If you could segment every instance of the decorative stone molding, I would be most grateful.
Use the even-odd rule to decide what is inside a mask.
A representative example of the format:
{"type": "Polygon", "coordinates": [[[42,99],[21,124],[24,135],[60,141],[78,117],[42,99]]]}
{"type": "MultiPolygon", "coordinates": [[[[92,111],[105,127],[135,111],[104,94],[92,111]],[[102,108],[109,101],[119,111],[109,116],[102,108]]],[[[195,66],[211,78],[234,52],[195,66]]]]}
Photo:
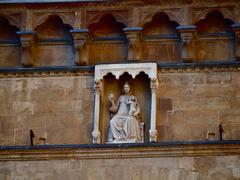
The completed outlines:
{"type": "Polygon", "coordinates": [[[225,7],[224,6],[222,7],[217,6],[209,7],[193,7],[192,12],[192,23],[195,24],[199,21],[205,18],[209,12],[217,10],[218,11],[222,13],[224,17],[225,18],[229,19],[235,22],[236,22],[237,18],[236,20],[234,13],[234,9],[238,7],[235,5],[233,6],[229,5],[225,7]]]}
{"type": "Polygon", "coordinates": [[[94,78],[95,82],[95,96],[94,123],[94,128],[92,133],[93,137],[93,143],[100,143],[99,120],[100,105],[101,87],[101,82],[103,79],[106,74],[111,73],[117,78],[115,79],[119,79],[120,76],[126,72],[130,74],[131,75],[133,79],[141,72],[143,72],[148,75],[151,81],[151,115],[150,122],[151,126],[149,131],[150,135],[150,137],[149,141],[152,142],[156,142],[157,140],[156,119],[156,100],[157,78],[157,64],[155,63],[131,63],[127,64],[114,64],[96,65],[95,68],[95,74],[94,78]]]}
{"type": "Polygon", "coordinates": [[[22,51],[21,62],[23,66],[29,67],[33,66],[34,61],[35,57],[36,39],[36,33],[33,31],[18,31],[17,33],[19,36],[21,41],[22,51]]]}
{"type": "Polygon", "coordinates": [[[235,33],[236,39],[235,46],[236,50],[235,51],[235,55],[237,60],[240,61],[240,24],[234,24],[233,23],[232,28],[235,33]]]}
{"type": "Polygon", "coordinates": [[[192,25],[188,25],[190,26],[178,26],[176,29],[180,32],[182,41],[182,49],[181,58],[183,61],[184,62],[193,62],[193,45],[192,40],[194,36],[196,28],[196,26],[192,25]]]}
{"type": "Polygon", "coordinates": [[[128,60],[141,60],[141,52],[142,52],[141,48],[140,37],[142,29],[143,28],[137,27],[133,28],[124,28],[123,30],[126,35],[128,39],[128,60]]]}
{"type": "Polygon", "coordinates": [[[50,160],[73,159],[111,159],[134,158],[145,158],[168,157],[179,157],[212,156],[217,156],[240,155],[240,141],[202,141],[200,142],[172,142],[152,143],[146,144],[142,143],[136,144],[115,144],[93,145],[88,145],[84,144],[80,145],[39,145],[30,147],[28,146],[17,146],[13,147],[1,146],[0,149],[0,161],[18,161],[29,160],[33,161],[44,160],[50,160]]]}
{"type": "MultiPolygon", "coordinates": [[[[73,76],[88,75],[92,76],[94,73],[94,66],[74,66],[70,67],[44,67],[22,68],[0,68],[0,79],[3,78],[12,78],[33,77],[50,77],[73,76]]],[[[207,63],[209,64],[203,63],[190,63],[184,64],[186,63],[170,64],[158,64],[158,73],[191,73],[220,72],[240,72],[240,63],[236,62],[232,62],[230,63],[207,63]]]]}
{"type": "Polygon", "coordinates": [[[71,35],[72,34],[74,46],[75,48],[75,63],[78,65],[87,65],[88,63],[88,45],[87,47],[86,43],[89,39],[89,30],[87,29],[75,29],[70,31],[71,35]]]}
{"type": "Polygon", "coordinates": [[[100,110],[100,100],[102,85],[101,80],[95,80],[94,83],[95,96],[94,103],[94,129],[92,133],[93,139],[92,143],[95,144],[100,144],[100,139],[101,135],[99,129],[100,110]]]}

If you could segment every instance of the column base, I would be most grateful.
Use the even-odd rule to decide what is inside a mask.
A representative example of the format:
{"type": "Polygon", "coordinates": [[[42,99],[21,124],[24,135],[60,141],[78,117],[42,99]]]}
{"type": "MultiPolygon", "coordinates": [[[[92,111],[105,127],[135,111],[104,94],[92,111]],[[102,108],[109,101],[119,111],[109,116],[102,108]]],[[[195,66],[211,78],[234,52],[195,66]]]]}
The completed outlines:
{"type": "Polygon", "coordinates": [[[157,130],[149,130],[149,141],[152,142],[157,142],[157,130]]]}
{"type": "Polygon", "coordinates": [[[100,144],[100,132],[98,130],[94,130],[92,133],[92,138],[93,136],[92,143],[95,144],[100,144]]]}

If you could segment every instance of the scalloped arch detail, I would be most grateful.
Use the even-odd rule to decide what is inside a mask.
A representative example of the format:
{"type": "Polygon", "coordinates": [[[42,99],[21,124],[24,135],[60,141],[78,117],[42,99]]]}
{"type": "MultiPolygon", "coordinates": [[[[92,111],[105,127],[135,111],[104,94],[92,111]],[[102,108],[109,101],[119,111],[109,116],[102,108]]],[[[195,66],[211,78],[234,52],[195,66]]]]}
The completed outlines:
{"type": "Polygon", "coordinates": [[[205,19],[208,13],[210,13],[214,11],[216,11],[220,12],[223,16],[225,18],[232,20],[234,22],[236,21],[233,14],[229,11],[222,9],[208,9],[206,10],[205,10],[199,13],[196,17],[194,21],[194,24],[201,20],[205,19]]]}
{"type": "Polygon", "coordinates": [[[127,73],[132,76],[133,79],[135,79],[137,75],[138,75],[142,72],[143,72],[151,79],[157,79],[157,67],[156,63],[133,63],[129,64],[129,63],[127,64],[114,64],[100,65],[96,65],[95,68],[95,81],[99,81],[103,79],[104,77],[105,76],[110,73],[115,76],[116,79],[119,79],[122,74],[127,73]]]}
{"type": "Polygon", "coordinates": [[[49,17],[54,16],[58,16],[63,22],[63,24],[67,24],[71,26],[72,27],[74,27],[74,21],[69,17],[65,15],[61,14],[49,13],[50,14],[46,14],[37,19],[37,20],[33,25],[33,29],[35,29],[40,25],[44,23],[49,17]]]}

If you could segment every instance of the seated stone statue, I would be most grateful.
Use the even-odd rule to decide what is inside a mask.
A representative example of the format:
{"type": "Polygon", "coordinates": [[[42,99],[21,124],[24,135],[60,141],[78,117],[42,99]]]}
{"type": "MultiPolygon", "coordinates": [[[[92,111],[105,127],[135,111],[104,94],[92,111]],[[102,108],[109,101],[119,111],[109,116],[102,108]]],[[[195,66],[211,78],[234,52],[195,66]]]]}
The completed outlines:
{"type": "Polygon", "coordinates": [[[115,114],[111,119],[109,125],[108,139],[108,143],[137,143],[141,140],[139,128],[139,123],[140,109],[139,105],[135,96],[131,94],[131,89],[129,83],[125,82],[123,86],[123,93],[119,98],[116,104],[115,103],[113,99],[113,95],[111,93],[108,98],[111,104],[110,112],[115,114]]]}

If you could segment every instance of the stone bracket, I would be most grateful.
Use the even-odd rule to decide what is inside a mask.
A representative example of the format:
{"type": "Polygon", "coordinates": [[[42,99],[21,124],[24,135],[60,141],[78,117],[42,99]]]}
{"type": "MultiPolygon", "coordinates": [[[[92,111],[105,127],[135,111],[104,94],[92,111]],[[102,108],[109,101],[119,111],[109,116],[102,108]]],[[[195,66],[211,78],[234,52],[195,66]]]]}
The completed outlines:
{"type": "Polygon", "coordinates": [[[240,24],[233,24],[232,26],[233,32],[234,30],[236,37],[236,39],[235,50],[236,48],[235,52],[235,56],[238,61],[240,61],[240,24]]]}
{"type": "Polygon", "coordinates": [[[17,33],[19,36],[21,41],[22,51],[21,61],[22,65],[28,67],[33,66],[34,61],[35,57],[36,45],[37,35],[36,37],[36,32],[32,31],[18,31],[17,33]]]}
{"type": "Polygon", "coordinates": [[[140,37],[142,29],[143,28],[137,27],[133,27],[131,28],[124,28],[123,30],[126,35],[128,39],[128,60],[141,60],[142,54],[141,56],[142,49],[141,51],[140,37]]]}
{"type": "Polygon", "coordinates": [[[74,46],[75,48],[75,63],[78,65],[87,65],[88,63],[88,48],[86,44],[86,43],[89,39],[89,30],[87,29],[73,29],[75,30],[70,30],[71,35],[72,34],[74,46]]]}
{"type": "Polygon", "coordinates": [[[181,58],[183,61],[184,62],[193,62],[193,49],[192,40],[195,34],[196,28],[196,26],[192,25],[188,25],[184,26],[178,26],[176,29],[180,32],[182,41],[182,49],[181,58]]]}

